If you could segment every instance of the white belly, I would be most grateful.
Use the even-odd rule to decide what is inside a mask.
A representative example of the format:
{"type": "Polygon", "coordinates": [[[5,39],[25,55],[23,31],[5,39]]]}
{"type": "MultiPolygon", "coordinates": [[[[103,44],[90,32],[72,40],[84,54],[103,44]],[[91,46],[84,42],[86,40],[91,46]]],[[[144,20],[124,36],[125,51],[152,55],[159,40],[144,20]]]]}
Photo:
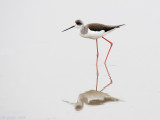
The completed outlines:
{"type": "Polygon", "coordinates": [[[81,36],[85,38],[96,39],[100,38],[114,30],[115,29],[111,30],[107,32],[103,31],[105,30],[98,31],[94,31],[88,30],[88,33],[86,34],[81,34],[80,32],[80,36],[81,36]]]}
{"type": "Polygon", "coordinates": [[[105,32],[104,30],[98,31],[94,31],[88,30],[88,33],[86,34],[81,34],[80,32],[80,36],[84,37],[84,38],[97,39],[103,36],[105,32]]]}

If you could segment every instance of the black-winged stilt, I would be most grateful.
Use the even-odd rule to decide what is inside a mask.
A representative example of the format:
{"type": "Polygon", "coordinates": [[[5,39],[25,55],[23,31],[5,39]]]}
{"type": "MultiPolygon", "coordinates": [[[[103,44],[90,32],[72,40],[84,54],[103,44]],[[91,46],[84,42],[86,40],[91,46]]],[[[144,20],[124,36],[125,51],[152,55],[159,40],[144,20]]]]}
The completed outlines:
{"type": "Polygon", "coordinates": [[[110,52],[111,48],[112,48],[113,44],[112,42],[103,37],[104,36],[109,33],[115,29],[120,27],[121,26],[125,25],[126,24],[112,26],[108,25],[106,25],[98,23],[92,23],[85,25],[84,24],[81,20],[76,20],[75,23],[76,24],[62,31],[63,32],[70,29],[75,27],[79,29],[80,36],[85,37],[83,38],[88,38],[96,40],[97,52],[96,68],[97,72],[96,90],[97,92],[98,80],[98,58],[99,54],[98,49],[98,38],[102,38],[101,37],[105,40],[110,43],[111,46],[110,47],[105,60],[104,62],[108,75],[110,79],[110,83],[108,84],[101,90],[99,91],[102,91],[108,86],[111,84],[112,84],[112,80],[106,65],[106,61],[110,52]]]}

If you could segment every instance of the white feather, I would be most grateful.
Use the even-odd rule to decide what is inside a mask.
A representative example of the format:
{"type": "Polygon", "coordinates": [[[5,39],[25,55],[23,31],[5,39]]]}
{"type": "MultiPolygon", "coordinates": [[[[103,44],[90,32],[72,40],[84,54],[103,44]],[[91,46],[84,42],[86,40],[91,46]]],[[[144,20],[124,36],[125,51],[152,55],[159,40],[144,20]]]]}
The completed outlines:
{"type": "Polygon", "coordinates": [[[109,33],[113,31],[114,29],[111,30],[107,32],[103,31],[105,30],[97,31],[93,31],[89,29],[88,28],[88,33],[86,34],[82,34],[80,31],[80,36],[84,37],[84,38],[97,39],[104,36],[109,33]]]}

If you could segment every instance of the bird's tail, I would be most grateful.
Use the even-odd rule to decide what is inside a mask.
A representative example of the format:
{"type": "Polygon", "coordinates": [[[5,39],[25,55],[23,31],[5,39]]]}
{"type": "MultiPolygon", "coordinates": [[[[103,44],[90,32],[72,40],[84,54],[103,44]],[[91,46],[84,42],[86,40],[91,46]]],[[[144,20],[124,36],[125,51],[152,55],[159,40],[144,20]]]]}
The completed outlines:
{"type": "Polygon", "coordinates": [[[116,28],[118,28],[125,25],[126,24],[120,24],[122,25],[117,25],[116,28]]]}

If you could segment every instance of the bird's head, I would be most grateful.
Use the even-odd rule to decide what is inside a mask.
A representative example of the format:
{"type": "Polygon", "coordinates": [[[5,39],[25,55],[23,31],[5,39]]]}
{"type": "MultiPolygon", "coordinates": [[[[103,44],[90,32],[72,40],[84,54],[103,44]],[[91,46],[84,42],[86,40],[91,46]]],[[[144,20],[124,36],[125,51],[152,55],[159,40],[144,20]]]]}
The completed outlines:
{"type": "Polygon", "coordinates": [[[83,26],[83,22],[80,20],[76,20],[75,23],[75,27],[77,28],[81,28],[79,27],[83,26]]]}
{"type": "Polygon", "coordinates": [[[76,24],[62,31],[63,32],[75,27],[78,28],[80,28],[84,25],[82,21],[80,20],[76,20],[75,23],[76,24]]]}

